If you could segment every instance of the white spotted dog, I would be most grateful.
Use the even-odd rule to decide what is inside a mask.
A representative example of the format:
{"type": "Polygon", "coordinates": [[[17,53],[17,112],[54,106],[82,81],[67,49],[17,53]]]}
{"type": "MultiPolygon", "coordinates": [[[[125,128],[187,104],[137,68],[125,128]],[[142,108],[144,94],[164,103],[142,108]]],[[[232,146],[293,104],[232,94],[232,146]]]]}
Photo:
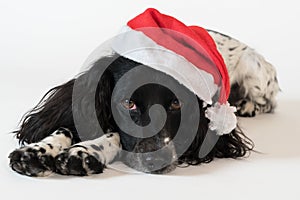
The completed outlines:
{"type": "MultiPolygon", "coordinates": [[[[130,110],[133,121],[142,126],[149,123],[147,111],[138,110],[144,108],[148,108],[155,103],[163,105],[168,115],[166,125],[161,131],[156,138],[148,138],[141,140],[126,134],[116,125],[110,109],[112,89],[115,83],[128,71],[141,64],[120,56],[112,57],[101,57],[94,65],[92,69],[76,79],[80,81],[90,83],[97,74],[97,70],[108,63],[112,63],[99,80],[95,106],[86,104],[85,93],[78,98],[81,112],[88,113],[96,107],[98,120],[103,130],[107,133],[97,139],[81,142],[79,135],[76,130],[73,118],[73,111],[79,112],[72,105],[72,95],[75,79],[56,87],[49,91],[44,99],[26,116],[19,130],[16,131],[19,142],[27,145],[12,152],[9,157],[11,168],[18,173],[29,176],[46,176],[54,172],[65,175],[74,175],[81,176],[102,173],[105,167],[116,159],[122,150],[137,153],[156,151],[163,146],[166,138],[172,138],[180,121],[181,102],[166,88],[154,85],[145,86],[135,92],[131,99],[126,99],[117,105],[121,105],[123,110],[130,110]]],[[[279,90],[275,68],[251,48],[235,39],[214,31],[209,31],[226,63],[229,72],[231,87],[231,93],[228,101],[237,107],[237,115],[241,116],[252,117],[256,114],[272,112],[276,105],[275,97],[279,90]]],[[[217,143],[210,153],[205,158],[198,158],[200,148],[208,127],[209,122],[205,117],[205,111],[204,102],[199,99],[201,120],[196,138],[187,151],[178,159],[178,163],[197,164],[210,162],[216,157],[235,158],[242,157],[252,149],[252,142],[238,129],[234,130],[229,134],[221,136],[217,143]]],[[[160,170],[152,170],[154,159],[160,164],[177,156],[175,151],[177,143],[171,144],[164,154],[168,158],[150,158],[142,154],[136,154],[141,156],[127,158],[128,166],[147,173],[166,173],[175,169],[177,162],[173,162],[160,170]]],[[[195,95],[169,76],[165,79],[180,87],[188,95],[195,95]]],[[[144,72],[153,76],[168,76],[150,68],[144,72]]],[[[87,134],[94,131],[92,126],[90,130],[86,130],[87,134]]],[[[123,94],[121,89],[117,94],[123,94]]]]}
{"type": "Polygon", "coordinates": [[[108,164],[117,160],[140,172],[158,174],[169,173],[178,166],[187,165],[198,165],[211,162],[216,158],[240,158],[249,154],[254,149],[254,144],[239,127],[237,116],[253,117],[257,114],[272,112],[276,105],[275,97],[279,90],[275,68],[261,56],[248,46],[230,37],[214,31],[209,31],[197,26],[186,26],[175,18],[161,13],[152,7],[128,22],[121,34],[114,38],[103,52],[111,52],[107,54],[101,54],[88,68],[73,79],[49,90],[38,105],[25,115],[19,127],[15,132],[20,144],[25,145],[9,154],[11,169],[26,176],[46,176],[52,173],[82,176],[101,173],[108,164]],[[96,135],[103,130],[104,135],[96,135]],[[85,141],[85,137],[94,139],[85,141]]]}
{"type": "Polygon", "coordinates": [[[231,90],[229,102],[237,107],[238,115],[246,117],[252,117],[260,113],[268,113],[273,112],[276,106],[276,100],[275,98],[280,89],[278,84],[276,72],[275,68],[253,49],[237,40],[229,36],[210,30],[208,31],[215,41],[216,45],[226,64],[230,78],[231,90]]]}
{"type": "MultiPolygon", "coordinates": [[[[164,106],[168,113],[167,126],[161,130],[162,137],[139,140],[128,135],[116,126],[110,108],[110,103],[113,84],[128,71],[141,64],[122,57],[103,57],[96,62],[93,67],[96,70],[107,63],[112,63],[108,70],[103,74],[98,85],[99,98],[97,99],[96,108],[100,125],[108,133],[101,137],[96,139],[82,142],[78,137],[73,118],[72,95],[75,79],[50,90],[42,103],[37,105],[25,118],[20,128],[16,133],[20,143],[27,145],[14,151],[9,155],[11,168],[18,173],[29,176],[46,176],[54,172],[65,175],[74,175],[81,176],[102,173],[105,167],[116,159],[122,150],[138,153],[149,151],[155,151],[162,146],[165,138],[172,138],[172,135],[180,121],[180,103],[167,88],[152,85],[138,90],[132,100],[126,100],[120,103],[124,108],[132,111],[135,123],[147,124],[148,114],[144,112],[146,116],[138,110],[139,102],[141,107],[147,108],[155,102],[164,106]],[[169,105],[169,99],[173,99],[169,105]],[[110,129],[113,133],[109,133],[110,129]]],[[[251,48],[235,39],[214,31],[209,31],[226,63],[229,72],[231,87],[231,93],[228,101],[237,107],[237,115],[241,116],[252,117],[260,113],[272,112],[276,105],[275,98],[279,88],[274,67],[251,48]]],[[[198,139],[194,141],[186,153],[177,159],[179,163],[197,164],[210,162],[216,157],[230,157],[235,158],[243,156],[252,149],[250,140],[238,130],[234,130],[231,134],[222,136],[210,154],[203,158],[198,158],[199,150],[208,126],[208,120],[199,122],[198,139]]],[[[135,169],[148,173],[166,173],[175,169],[176,161],[160,170],[152,171],[153,163],[149,163],[149,157],[129,157],[126,164],[135,169]]],[[[89,82],[95,76],[95,72],[91,70],[76,79],[89,82]]],[[[82,112],[89,112],[90,107],[85,103],[85,95],[78,99],[84,104],[82,112]]],[[[161,75],[161,72],[148,68],[149,72],[144,72],[154,76],[161,75]]],[[[170,148],[166,154],[169,158],[176,157],[174,149],[170,148]]],[[[205,119],[205,110],[200,99],[201,104],[199,108],[203,119],[205,119]]],[[[178,84],[173,78],[167,77],[168,81],[178,84]]],[[[189,95],[195,95],[183,87],[189,95]]],[[[87,134],[93,131],[92,126],[90,130],[86,130],[87,134]]],[[[159,157],[158,163],[164,161],[159,157]]]]}

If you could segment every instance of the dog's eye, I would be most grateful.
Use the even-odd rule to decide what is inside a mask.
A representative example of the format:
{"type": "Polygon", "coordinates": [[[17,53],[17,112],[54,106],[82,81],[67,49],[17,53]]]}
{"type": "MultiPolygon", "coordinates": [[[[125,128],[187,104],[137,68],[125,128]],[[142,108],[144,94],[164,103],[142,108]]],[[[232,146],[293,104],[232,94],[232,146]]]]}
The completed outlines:
{"type": "Polygon", "coordinates": [[[170,110],[179,110],[181,107],[181,103],[178,99],[174,99],[171,103],[170,108],[170,110]]]}
{"type": "Polygon", "coordinates": [[[127,110],[132,110],[136,109],[136,105],[135,104],[132,100],[126,99],[121,102],[124,108],[129,109],[127,110]]]}

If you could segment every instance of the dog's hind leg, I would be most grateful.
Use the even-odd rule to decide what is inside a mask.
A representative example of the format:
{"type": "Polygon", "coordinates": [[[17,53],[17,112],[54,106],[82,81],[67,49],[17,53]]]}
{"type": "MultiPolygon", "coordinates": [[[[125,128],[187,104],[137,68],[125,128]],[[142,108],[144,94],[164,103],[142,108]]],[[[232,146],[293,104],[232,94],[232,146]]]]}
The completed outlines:
{"type": "Polygon", "coordinates": [[[276,105],[276,100],[275,98],[279,90],[276,72],[275,68],[269,63],[259,54],[255,50],[235,39],[220,33],[213,31],[209,31],[210,34],[214,39],[218,49],[222,56],[226,64],[230,78],[231,90],[229,99],[230,104],[237,106],[237,113],[239,116],[252,117],[260,113],[266,113],[273,112],[276,105]]]}
{"type": "Polygon", "coordinates": [[[279,87],[276,74],[275,68],[269,63],[260,55],[253,50],[249,48],[244,51],[239,60],[235,69],[235,71],[230,71],[233,76],[231,83],[231,93],[229,98],[229,102],[237,107],[237,114],[241,116],[252,117],[260,113],[268,113],[273,112],[276,106],[276,96],[279,91],[279,87]]]}

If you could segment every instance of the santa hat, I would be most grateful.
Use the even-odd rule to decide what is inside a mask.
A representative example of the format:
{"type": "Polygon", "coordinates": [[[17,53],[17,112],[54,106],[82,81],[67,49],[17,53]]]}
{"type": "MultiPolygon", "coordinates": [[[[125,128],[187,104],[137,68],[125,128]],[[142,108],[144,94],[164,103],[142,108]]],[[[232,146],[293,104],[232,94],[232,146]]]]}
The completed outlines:
{"type": "Polygon", "coordinates": [[[171,76],[195,94],[207,104],[211,106],[206,109],[206,116],[210,121],[209,128],[215,131],[219,135],[230,133],[236,126],[237,121],[234,112],[236,111],[235,107],[230,106],[227,101],[230,90],[230,86],[228,72],[223,59],[218,51],[214,41],[205,29],[197,26],[187,26],[178,20],[170,16],[162,14],[153,8],[146,9],[146,11],[129,21],[123,29],[123,33],[116,37],[112,44],[112,49],[119,54],[129,59],[143,64],[165,73],[171,76]]]}

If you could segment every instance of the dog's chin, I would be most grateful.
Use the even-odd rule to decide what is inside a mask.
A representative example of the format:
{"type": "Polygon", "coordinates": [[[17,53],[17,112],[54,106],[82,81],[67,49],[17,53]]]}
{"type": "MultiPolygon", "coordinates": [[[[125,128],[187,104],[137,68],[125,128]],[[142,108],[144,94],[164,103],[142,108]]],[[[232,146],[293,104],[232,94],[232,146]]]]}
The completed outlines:
{"type": "Polygon", "coordinates": [[[147,172],[145,173],[158,174],[166,174],[171,172],[175,170],[176,168],[176,164],[174,164],[176,163],[172,164],[161,169],[153,171],[147,172]]]}
{"type": "Polygon", "coordinates": [[[131,168],[140,172],[151,174],[166,174],[171,172],[176,169],[177,164],[175,163],[177,162],[171,163],[171,164],[161,168],[162,169],[151,170],[146,166],[143,165],[138,162],[125,162],[126,165],[131,168]]]}

